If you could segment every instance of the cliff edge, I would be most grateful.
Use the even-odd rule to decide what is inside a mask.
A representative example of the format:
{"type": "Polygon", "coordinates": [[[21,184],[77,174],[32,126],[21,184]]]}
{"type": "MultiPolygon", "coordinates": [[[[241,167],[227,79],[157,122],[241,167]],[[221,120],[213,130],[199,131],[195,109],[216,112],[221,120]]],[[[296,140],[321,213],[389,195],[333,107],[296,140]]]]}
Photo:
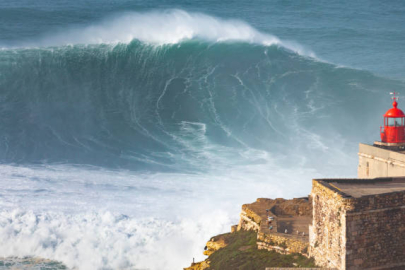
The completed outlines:
{"type": "Polygon", "coordinates": [[[231,233],[222,234],[211,238],[207,243],[204,252],[208,257],[205,261],[194,263],[184,270],[207,270],[264,269],[267,267],[315,267],[314,260],[308,257],[308,225],[312,218],[312,206],[310,198],[301,198],[289,200],[281,199],[265,199],[261,198],[251,204],[246,204],[242,206],[239,224],[232,226],[231,233]]]}

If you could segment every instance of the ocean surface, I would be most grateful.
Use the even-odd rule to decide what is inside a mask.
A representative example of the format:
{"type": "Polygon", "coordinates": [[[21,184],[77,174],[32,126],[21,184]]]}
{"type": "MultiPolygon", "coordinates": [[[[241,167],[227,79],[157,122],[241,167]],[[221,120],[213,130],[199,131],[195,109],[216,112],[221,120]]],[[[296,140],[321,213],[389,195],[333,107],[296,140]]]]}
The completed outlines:
{"type": "Polygon", "coordinates": [[[383,112],[391,107],[390,91],[400,92],[399,107],[405,108],[400,95],[405,92],[405,2],[401,1],[194,1],[150,1],[64,0],[10,1],[0,0],[0,259],[0,269],[126,269],[175,270],[188,266],[194,259],[203,260],[203,246],[211,236],[230,231],[230,226],[237,223],[241,205],[262,197],[300,197],[310,194],[312,177],[356,177],[358,143],[378,141],[383,112]]]}

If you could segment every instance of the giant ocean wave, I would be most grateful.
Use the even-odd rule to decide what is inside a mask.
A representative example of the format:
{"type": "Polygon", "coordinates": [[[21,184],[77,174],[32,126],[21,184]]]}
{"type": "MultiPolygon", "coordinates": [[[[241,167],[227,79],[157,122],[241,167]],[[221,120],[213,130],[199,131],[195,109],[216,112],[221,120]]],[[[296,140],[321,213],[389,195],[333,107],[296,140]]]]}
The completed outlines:
{"type": "Polygon", "coordinates": [[[377,111],[371,109],[372,99],[380,98],[380,88],[393,89],[400,87],[401,83],[380,78],[367,72],[338,67],[309,58],[275,45],[268,46],[241,42],[216,43],[192,40],[173,45],[152,46],[136,40],[127,44],[105,45],[78,45],[29,49],[9,49],[0,52],[2,70],[0,84],[2,95],[0,102],[1,122],[0,145],[0,161],[8,163],[62,163],[85,164],[134,169],[182,170],[201,168],[200,160],[208,161],[204,165],[218,167],[216,157],[227,154],[234,158],[234,151],[254,149],[289,157],[302,153],[317,153],[314,157],[336,150],[331,144],[349,144],[359,138],[358,125],[370,130],[369,115],[377,111]]]}
{"type": "Polygon", "coordinates": [[[98,24],[43,37],[36,42],[3,48],[0,52],[0,169],[3,178],[1,191],[0,235],[6,245],[0,249],[0,256],[38,256],[62,261],[70,267],[86,269],[105,269],[142,267],[175,269],[186,265],[189,259],[198,254],[206,238],[227,228],[241,204],[261,196],[304,196],[309,192],[311,176],[353,176],[355,172],[357,142],[376,139],[381,112],[387,106],[385,93],[403,88],[404,82],[378,77],[366,71],[344,68],[317,60],[311,52],[292,42],[285,42],[272,35],[263,33],[240,21],[223,20],[206,15],[177,11],[125,14],[98,24]],[[188,251],[177,250],[190,245],[188,251]],[[198,214],[207,210],[212,215],[198,214]]]}

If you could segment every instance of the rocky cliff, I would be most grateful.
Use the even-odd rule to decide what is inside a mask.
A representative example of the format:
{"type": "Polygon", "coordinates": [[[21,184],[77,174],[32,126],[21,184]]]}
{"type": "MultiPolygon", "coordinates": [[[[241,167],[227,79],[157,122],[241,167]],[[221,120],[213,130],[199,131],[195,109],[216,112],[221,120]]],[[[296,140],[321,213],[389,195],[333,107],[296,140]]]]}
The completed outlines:
{"type": "Polygon", "coordinates": [[[312,206],[310,198],[302,198],[289,200],[281,199],[267,199],[259,198],[255,203],[243,205],[238,225],[232,226],[231,233],[223,234],[213,237],[207,242],[204,254],[209,257],[204,261],[193,264],[184,270],[205,270],[264,269],[267,267],[314,267],[315,265],[312,259],[307,257],[308,235],[308,225],[312,217],[312,206]]]}

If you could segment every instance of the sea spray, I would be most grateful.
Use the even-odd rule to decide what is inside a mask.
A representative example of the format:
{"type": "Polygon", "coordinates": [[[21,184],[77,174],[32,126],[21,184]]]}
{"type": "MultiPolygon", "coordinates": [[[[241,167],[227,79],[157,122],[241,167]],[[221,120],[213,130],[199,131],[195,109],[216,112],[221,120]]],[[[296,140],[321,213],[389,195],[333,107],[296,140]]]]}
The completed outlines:
{"type": "Polygon", "coordinates": [[[76,167],[61,165],[27,167],[17,166],[0,166],[0,171],[3,176],[1,183],[0,235],[3,240],[0,250],[2,257],[19,257],[32,256],[59,261],[71,268],[84,269],[176,269],[190,262],[190,258],[203,259],[202,252],[205,241],[215,234],[228,231],[231,225],[236,224],[242,201],[253,201],[258,196],[286,197],[293,196],[300,196],[303,190],[309,191],[305,182],[301,180],[317,174],[313,171],[297,170],[293,176],[288,170],[278,170],[270,164],[255,164],[248,166],[238,166],[227,171],[192,175],[188,174],[157,173],[144,175],[128,171],[111,171],[94,167],[76,167]],[[287,193],[283,191],[292,184],[302,189],[287,193]],[[272,171],[273,179],[267,176],[272,171]]]}
{"type": "Polygon", "coordinates": [[[158,11],[142,13],[130,12],[113,16],[92,25],[79,28],[72,28],[68,30],[63,30],[59,33],[53,33],[45,36],[40,39],[30,43],[16,45],[11,47],[49,47],[81,44],[85,45],[94,44],[117,44],[122,43],[127,44],[135,40],[155,46],[167,44],[177,44],[189,40],[202,40],[210,42],[243,42],[268,46],[273,45],[278,45],[300,54],[315,57],[315,53],[292,41],[282,41],[273,35],[260,32],[245,22],[239,20],[231,19],[226,20],[201,13],[195,13],[177,9],[158,11]]]}

